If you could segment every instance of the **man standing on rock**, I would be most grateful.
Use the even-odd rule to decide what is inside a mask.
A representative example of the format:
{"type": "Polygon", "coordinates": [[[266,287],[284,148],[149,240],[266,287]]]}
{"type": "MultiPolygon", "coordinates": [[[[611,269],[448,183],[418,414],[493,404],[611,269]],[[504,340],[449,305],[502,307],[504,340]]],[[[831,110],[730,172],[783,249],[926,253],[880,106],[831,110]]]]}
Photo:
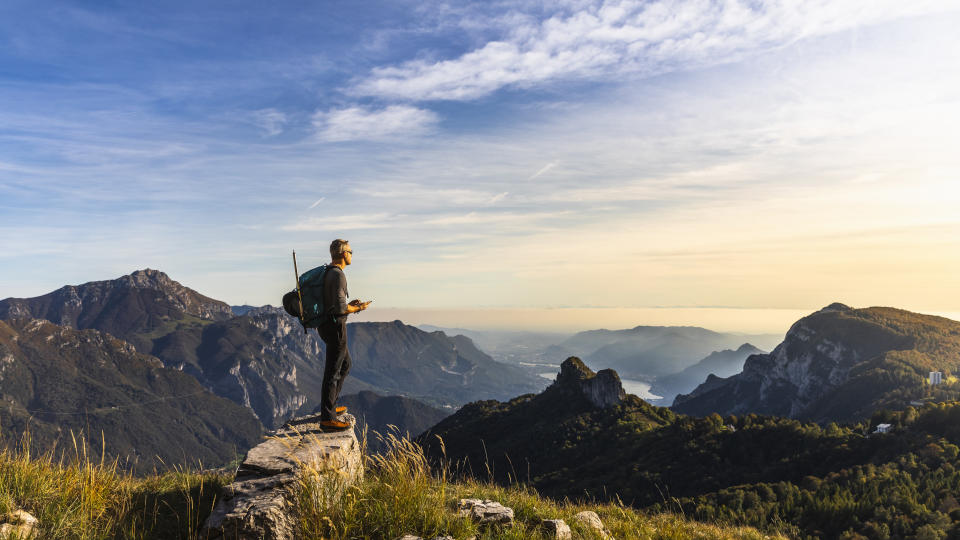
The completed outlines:
{"type": "Polygon", "coordinates": [[[351,361],[347,345],[346,319],[349,314],[364,311],[371,302],[362,302],[356,299],[347,304],[347,282],[343,269],[352,263],[352,250],[347,240],[337,239],[330,244],[331,262],[323,277],[323,305],[325,313],[330,315],[317,329],[326,346],[326,358],[321,395],[321,427],[332,430],[344,430],[349,428],[351,424],[339,420],[337,415],[346,411],[346,407],[337,407],[336,402],[340,394],[343,383],[351,367],[351,361]]]}

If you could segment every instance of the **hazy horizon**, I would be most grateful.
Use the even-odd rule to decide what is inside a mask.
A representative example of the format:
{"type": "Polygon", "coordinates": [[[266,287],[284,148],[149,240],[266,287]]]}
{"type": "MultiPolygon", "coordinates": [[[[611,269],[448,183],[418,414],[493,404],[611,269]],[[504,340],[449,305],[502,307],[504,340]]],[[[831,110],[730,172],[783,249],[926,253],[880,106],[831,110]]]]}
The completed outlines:
{"type": "MultiPolygon", "coordinates": [[[[696,326],[720,332],[752,334],[784,334],[795,321],[835,302],[844,303],[854,308],[875,307],[889,307],[960,320],[960,310],[939,310],[913,306],[873,304],[857,305],[836,299],[822,305],[808,308],[743,307],[729,306],[655,306],[639,307],[583,306],[521,307],[517,306],[439,307],[409,307],[381,306],[375,301],[367,311],[351,315],[350,322],[394,321],[399,320],[410,325],[424,325],[482,331],[538,331],[570,334],[581,331],[601,329],[617,330],[643,326],[696,326]]],[[[170,278],[199,293],[234,306],[250,305],[257,307],[264,305],[280,306],[279,297],[293,286],[292,269],[286,286],[274,279],[276,298],[264,303],[252,303],[235,294],[230,298],[222,298],[169,274],[170,278]]],[[[75,283],[63,283],[12,294],[8,287],[0,287],[0,300],[10,297],[26,298],[44,295],[67,285],[81,285],[88,282],[111,280],[126,274],[104,276],[75,283]]]]}
{"type": "MultiPolygon", "coordinates": [[[[429,325],[447,328],[460,328],[468,330],[523,331],[545,331],[565,334],[598,329],[618,330],[642,326],[696,326],[719,332],[730,333],[784,335],[794,322],[820,309],[692,308],[604,308],[478,309],[442,310],[390,308],[375,310],[352,316],[350,322],[383,321],[400,320],[409,325],[429,325]]],[[[935,312],[927,310],[908,310],[960,321],[960,312],[935,312]]]]}

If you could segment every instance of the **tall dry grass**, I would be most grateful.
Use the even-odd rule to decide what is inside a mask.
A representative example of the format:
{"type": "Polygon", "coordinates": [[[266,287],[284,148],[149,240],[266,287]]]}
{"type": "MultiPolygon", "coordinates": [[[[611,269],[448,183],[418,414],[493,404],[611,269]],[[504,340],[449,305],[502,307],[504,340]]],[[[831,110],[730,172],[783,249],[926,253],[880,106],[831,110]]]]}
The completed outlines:
{"type": "Polygon", "coordinates": [[[751,528],[723,527],[692,522],[674,514],[647,515],[620,504],[582,504],[552,501],[539,496],[535,490],[521,484],[500,486],[488,481],[473,479],[453,481],[449,480],[449,462],[432,469],[420,446],[392,432],[380,437],[389,449],[381,455],[365,455],[366,471],[363,480],[354,485],[347,485],[337,476],[314,470],[302,477],[298,500],[304,537],[334,540],[361,539],[395,539],[409,533],[427,539],[448,535],[460,540],[469,538],[514,540],[545,538],[539,527],[542,519],[565,519],[577,539],[600,539],[601,535],[578,524],[573,518],[579,511],[590,510],[598,513],[612,536],[619,539],[732,539],[755,540],[773,538],[751,528]],[[456,505],[461,498],[491,499],[511,508],[515,511],[515,525],[511,528],[482,528],[456,513],[456,505]]]}
{"type": "MultiPolygon", "coordinates": [[[[539,526],[541,519],[565,519],[578,539],[597,539],[601,536],[575,523],[572,516],[584,509],[598,513],[615,539],[759,539],[768,537],[750,528],[722,527],[692,522],[673,514],[647,515],[620,504],[590,505],[552,501],[519,484],[502,486],[476,479],[452,481],[448,478],[449,463],[432,469],[420,446],[391,432],[384,439],[389,451],[381,455],[365,455],[365,476],[353,486],[334,473],[308,469],[302,477],[297,499],[304,538],[337,540],[354,539],[392,540],[408,533],[428,538],[450,535],[459,540],[470,538],[516,540],[542,538],[539,526]],[[460,498],[493,499],[515,510],[515,526],[511,528],[482,528],[455,513],[460,498]]],[[[137,478],[122,468],[117,461],[89,455],[81,437],[76,437],[70,452],[31,454],[28,438],[15,448],[0,449],[0,513],[22,508],[39,519],[41,539],[105,540],[110,539],[200,539],[199,530],[211,510],[221,488],[231,480],[230,474],[193,471],[183,466],[166,473],[137,478]]]]}
{"type": "Polygon", "coordinates": [[[40,532],[37,538],[91,540],[126,538],[138,540],[157,539],[199,539],[197,531],[211,511],[215,495],[230,478],[226,474],[193,472],[185,467],[177,467],[173,471],[139,478],[122,469],[117,460],[109,460],[103,454],[91,457],[81,436],[71,436],[72,448],[61,452],[53,450],[37,455],[31,453],[28,433],[17,446],[0,448],[0,513],[22,508],[39,520],[40,532]]]}

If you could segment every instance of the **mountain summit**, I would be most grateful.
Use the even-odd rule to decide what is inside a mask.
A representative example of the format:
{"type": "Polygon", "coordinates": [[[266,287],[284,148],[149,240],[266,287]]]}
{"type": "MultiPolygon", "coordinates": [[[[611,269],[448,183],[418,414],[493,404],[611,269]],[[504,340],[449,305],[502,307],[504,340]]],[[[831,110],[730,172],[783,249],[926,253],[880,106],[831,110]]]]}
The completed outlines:
{"type": "Polygon", "coordinates": [[[61,325],[79,329],[97,329],[132,342],[140,351],[149,352],[149,343],[135,336],[141,334],[161,335],[171,332],[179,323],[227,320],[233,316],[230,305],[205,296],[174,281],[161,271],[146,268],[116,279],[64,286],[48,294],[33,298],[11,298],[0,300],[0,319],[25,318],[42,318],[61,325]]]}

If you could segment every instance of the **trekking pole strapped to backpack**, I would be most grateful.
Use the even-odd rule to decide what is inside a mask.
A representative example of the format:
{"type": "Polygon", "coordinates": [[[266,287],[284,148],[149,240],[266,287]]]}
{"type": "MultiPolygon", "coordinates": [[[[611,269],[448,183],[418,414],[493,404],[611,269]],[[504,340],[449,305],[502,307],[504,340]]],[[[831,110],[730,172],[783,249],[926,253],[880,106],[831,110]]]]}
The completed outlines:
{"type": "Polygon", "coordinates": [[[296,254],[294,249],[293,251],[293,261],[295,273],[295,277],[296,287],[298,302],[298,311],[297,316],[301,323],[304,327],[304,332],[307,333],[308,331],[307,327],[303,323],[303,306],[301,289],[300,284],[299,275],[297,267],[296,254]]]}

